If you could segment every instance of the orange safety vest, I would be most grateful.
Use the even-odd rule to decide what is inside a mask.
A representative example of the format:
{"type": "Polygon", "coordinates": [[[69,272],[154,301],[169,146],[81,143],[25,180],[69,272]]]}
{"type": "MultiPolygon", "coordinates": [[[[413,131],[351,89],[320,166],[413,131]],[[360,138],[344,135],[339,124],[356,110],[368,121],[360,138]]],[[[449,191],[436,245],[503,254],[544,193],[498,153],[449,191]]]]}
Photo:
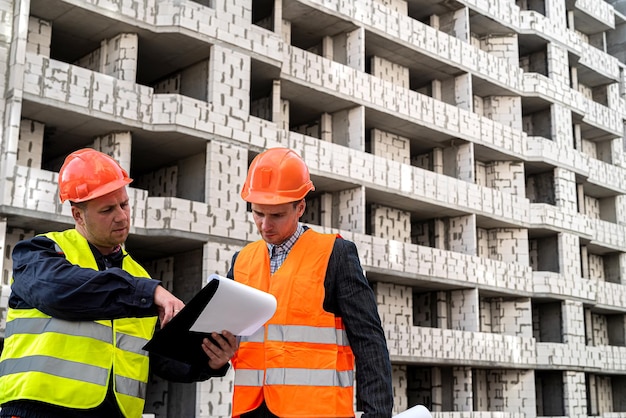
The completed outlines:
{"type": "Polygon", "coordinates": [[[267,245],[263,240],[247,245],[237,256],[234,268],[234,280],[273,294],[277,300],[277,309],[274,315],[257,333],[247,337],[242,337],[239,349],[231,361],[236,372],[233,399],[233,417],[257,408],[264,399],[271,412],[280,417],[354,417],[353,403],[354,357],[348,342],[342,319],[324,310],[323,304],[325,296],[324,281],[329,260],[336,237],[332,234],[321,234],[309,229],[300,236],[280,268],[271,276],[267,245]]]}

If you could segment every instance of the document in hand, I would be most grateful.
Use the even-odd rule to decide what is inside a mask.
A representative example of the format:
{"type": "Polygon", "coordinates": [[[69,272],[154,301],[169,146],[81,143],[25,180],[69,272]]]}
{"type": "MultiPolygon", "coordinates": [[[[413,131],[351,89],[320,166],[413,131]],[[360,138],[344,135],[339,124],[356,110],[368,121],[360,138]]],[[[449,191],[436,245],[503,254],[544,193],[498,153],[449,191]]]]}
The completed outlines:
{"type": "Polygon", "coordinates": [[[190,364],[206,363],[207,357],[201,347],[203,338],[209,338],[212,332],[220,333],[225,329],[234,334],[246,336],[254,333],[272,317],[276,309],[277,303],[273,295],[224,277],[214,274],[208,278],[208,284],[193,297],[191,301],[164,327],[156,332],[153,337],[143,348],[148,351],[190,364]]]}

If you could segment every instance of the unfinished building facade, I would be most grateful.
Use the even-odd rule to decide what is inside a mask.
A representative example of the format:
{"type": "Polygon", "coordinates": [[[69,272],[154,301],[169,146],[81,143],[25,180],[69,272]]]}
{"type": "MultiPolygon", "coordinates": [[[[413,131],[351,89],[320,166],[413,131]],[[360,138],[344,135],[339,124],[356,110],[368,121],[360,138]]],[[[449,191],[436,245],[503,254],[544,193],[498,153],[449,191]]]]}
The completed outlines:
{"type": "MultiPolygon", "coordinates": [[[[295,149],[310,166],[316,191],[311,194],[303,221],[320,232],[337,232],[356,243],[369,281],[375,292],[392,359],[396,414],[416,404],[425,404],[438,417],[626,416],[626,0],[0,0],[0,249],[0,334],[4,331],[14,243],[26,237],[73,226],[68,205],[61,205],[57,196],[58,170],[67,153],[86,146],[114,156],[131,174],[132,229],[126,247],[158,279],[183,300],[190,300],[211,273],[226,274],[233,253],[258,237],[249,210],[239,195],[251,158],[269,147],[284,146],[295,149]]],[[[198,384],[171,383],[155,378],[150,382],[146,413],[164,417],[229,417],[233,373],[198,384]]]]}

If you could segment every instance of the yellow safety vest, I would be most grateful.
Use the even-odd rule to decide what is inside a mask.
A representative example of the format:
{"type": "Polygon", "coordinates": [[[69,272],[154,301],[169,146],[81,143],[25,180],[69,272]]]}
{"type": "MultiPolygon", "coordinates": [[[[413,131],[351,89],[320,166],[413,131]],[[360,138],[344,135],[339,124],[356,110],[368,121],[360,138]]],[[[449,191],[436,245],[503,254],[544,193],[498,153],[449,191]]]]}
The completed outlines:
{"type": "MultiPolygon", "coordinates": [[[[136,318],[90,321],[70,321],[54,318],[36,309],[16,309],[8,308],[5,343],[0,362],[0,404],[16,400],[33,400],[75,409],[95,408],[102,403],[106,396],[112,369],[113,373],[113,388],[120,409],[126,418],[140,418],[143,412],[149,369],[149,356],[141,347],[152,337],[157,317],[136,318]]],[[[98,269],[96,262],[88,243],[75,229],[43,234],[56,242],[71,263],[87,268],[98,269]]],[[[122,268],[133,276],[150,278],[146,270],[125,253],[122,268]]]]}
{"type": "Polygon", "coordinates": [[[268,249],[264,241],[258,241],[247,246],[238,254],[234,267],[234,280],[273,294],[277,300],[277,310],[273,317],[254,335],[241,338],[240,346],[232,361],[235,372],[235,381],[233,399],[233,417],[257,408],[264,399],[271,412],[280,417],[353,417],[354,357],[346,336],[342,319],[322,309],[325,296],[324,282],[329,259],[336,239],[335,235],[318,233],[309,229],[299,237],[283,264],[274,274],[270,274],[268,249]]]}

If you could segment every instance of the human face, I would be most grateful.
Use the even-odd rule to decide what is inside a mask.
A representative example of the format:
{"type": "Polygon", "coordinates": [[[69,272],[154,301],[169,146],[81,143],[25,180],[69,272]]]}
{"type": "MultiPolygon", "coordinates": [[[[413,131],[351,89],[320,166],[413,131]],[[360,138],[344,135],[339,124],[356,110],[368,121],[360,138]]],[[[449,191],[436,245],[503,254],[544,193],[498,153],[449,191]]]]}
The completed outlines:
{"type": "Polygon", "coordinates": [[[292,202],[278,205],[251,204],[254,221],[260,234],[265,242],[276,245],[282,243],[292,236],[297,228],[298,222],[304,211],[306,205],[304,199],[296,203],[292,202]]]}
{"type": "Polygon", "coordinates": [[[82,205],[72,206],[72,214],[75,221],[78,232],[82,235],[104,255],[110,254],[118,245],[124,243],[128,237],[130,224],[130,208],[128,195],[125,186],[113,192],[86,202],[82,205]]]}

